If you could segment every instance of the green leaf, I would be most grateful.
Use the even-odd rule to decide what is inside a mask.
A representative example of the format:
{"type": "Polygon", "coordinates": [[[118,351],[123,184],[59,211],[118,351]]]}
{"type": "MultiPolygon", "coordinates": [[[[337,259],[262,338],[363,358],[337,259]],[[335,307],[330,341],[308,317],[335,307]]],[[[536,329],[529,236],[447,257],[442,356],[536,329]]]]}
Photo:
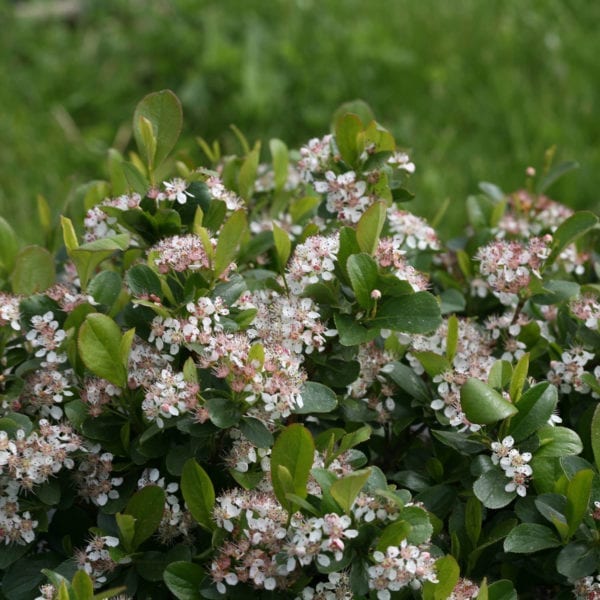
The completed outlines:
{"type": "Polygon", "coordinates": [[[529,389],[520,399],[517,406],[519,412],[511,419],[508,433],[518,442],[528,437],[540,428],[546,425],[549,419],[556,407],[558,400],[558,394],[556,388],[548,382],[542,382],[529,389]]]}
{"type": "Polygon", "coordinates": [[[518,600],[518,597],[512,582],[508,580],[499,580],[491,584],[488,588],[488,600],[518,600]]]}
{"type": "Polygon", "coordinates": [[[552,530],[546,526],[534,523],[523,523],[516,526],[508,535],[505,539],[503,547],[505,552],[528,554],[534,553],[545,549],[557,547],[561,545],[560,541],[552,530]]]}
{"type": "Polygon", "coordinates": [[[291,252],[291,242],[289,233],[280,227],[273,221],[273,236],[277,258],[278,264],[281,271],[284,270],[291,252]]]}
{"type": "Polygon", "coordinates": [[[356,446],[369,440],[372,433],[372,428],[368,425],[364,425],[356,430],[342,436],[340,441],[338,450],[340,454],[356,446]]]}
{"type": "Polygon", "coordinates": [[[275,188],[277,192],[283,189],[287,181],[288,176],[289,156],[287,147],[285,143],[278,139],[271,139],[269,143],[269,148],[271,153],[273,165],[275,188]]]}
{"type": "Polygon", "coordinates": [[[388,547],[392,546],[396,547],[401,545],[402,540],[406,539],[411,530],[411,524],[403,520],[397,520],[386,526],[381,533],[376,549],[384,553],[385,553],[388,547]]]}
{"type": "Polygon", "coordinates": [[[192,515],[197,522],[208,531],[212,531],[216,527],[211,517],[215,502],[215,492],[211,479],[198,463],[191,457],[184,465],[181,478],[181,488],[184,499],[192,515]]]}
{"type": "Polygon", "coordinates": [[[124,514],[133,516],[135,519],[135,534],[132,541],[133,548],[136,549],[156,531],[163,517],[165,500],[165,493],[163,489],[155,485],[148,485],[139,490],[132,496],[127,504],[124,514]]]}
{"type": "Polygon", "coordinates": [[[335,140],[342,159],[350,166],[355,167],[361,152],[361,150],[358,145],[358,135],[363,129],[363,124],[361,120],[357,115],[351,113],[347,113],[339,117],[335,125],[335,140]]]}
{"type": "Polygon", "coordinates": [[[546,174],[540,179],[536,187],[536,194],[542,194],[557,180],[567,173],[580,167],[579,163],[575,161],[565,161],[555,166],[546,174]]]}
{"type": "Polygon", "coordinates": [[[19,294],[27,296],[44,291],[54,283],[56,277],[54,260],[52,256],[46,249],[39,246],[32,245],[27,246],[20,250],[14,259],[14,267],[10,279],[12,286],[12,290],[15,294],[19,294]]]}
{"type": "Polygon", "coordinates": [[[90,282],[86,291],[92,296],[96,302],[105,306],[110,309],[118,298],[121,291],[122,282],[119,274],[114,271],[100,271],[90,282]]]}
{"type": "Polygon", "coordinates": [[[596,467],[600,470],[600,404],[598,404],[595,409],[591,424],[591,444],[593,452],[596,467]]]}
{"type": "Polygon", "coordinates": [[[569,482],[567,489],[567,495],[566,517],[568,525],[568,534],[570,538],[577,530],[583,519],[588,512],[588,507],[590,499],[592,487],[592,482],[594,477],[594,473],[591,469],[588,469],[577,472],[569,482]]]}
{"type": "Polygon", "coordinates": [[[352,315],[338,313],[334,313],[334,319],[340,343],[344,346],[352,346],[362,344],[375,339],[378,334],[377,330],[371,329],[367,329],[358,323],[352,315]]]}
{"type": "Polygon", "coordinates": [[[337,406],[337,397],[334,391],[319,382],[306,381],[301,388],[302,406],[296,406],[293,411],[296,414],[328,413],[334,410],[337,406]]]}
{"type": "Polygon", "coordinates": [[[566,577],[572,582],[583,577],[594,575],[597,571],[600,560],[600,554],[597,548],[590,544],[581,541],[577,541],[567,544],[559,553],[556,560],[556,567],[557,571],[566,577]]]}
{"type": "Polygon", "coordinates": [[[113,197],[120,196],[127,193],[128,189],[128,184],[121,166],[123,162],[123,158],[120,152],[111,147],[108,151],[107,164],[108,162],[108,169],[111,185],[111,193],[113,197]]]}
{"type": "Polygon", "coordinates": [[[356,239],[361,251],[369,255],[373,255],[377,248],[380,236],[386,217],[386,205],[382,202],[376,202],[365,211],[356,225],[356,239]]]}
{"type": "Polygon", "coordinates": [[[132,515],[116,513],[115,517],[119,532],[119,538],[125,550],[129,553],[133,552],[135,548],[133,543],[135,535],[135,525],[136,519],[132,515]]]}
{"type": "Polygon", "coordinates": [[[529,353],[525,353],[518,361],[517,364],[514,368],[510,384],[509,393],[511,399],[514,404],[517,404],[521,395],[524,386],[526,381],[529,367],[529,353]]]}
{"type": "Polygon", "coordinates": [[[92,313],[87,316],[79,331],[78,342],[79,353],[86,367],[95,374],[121,387],[126,387],[127,381],[127,371],[121,359],[121,332],[119,326],[108,316],[98,313],[92,313]]]}
{"type": "Polygon", "coordinates": [[[379,306],[375,317],[368,320],[368,326],[411,333],[427,333],[436,330],[442,322],[440,308],[434,296],[427,292],[419,292],[395,298],[386,298],[379,306]]]}
{"type": "Polygon", "coordinates": [[[133,118],[133,130],[136,144],[146,163],[154,168],[159,166],[165,159],[174,147],[180,135],[183,120],[181,104],[176,95],[171,90],[164,90],[146,95],[138,104],[135,110],[133,118]],[[151,128],[152,135],[156,142],[155,147],[148,147],[147,142],[144,136],[143,119],[147,120],[151,128]]]}
{"type": "Polygon", "coordinates": [[[481,475],[474,483],[473,488],[475,495],[482,503],[487,508],[494,509],[498,509],[508,505],[516,496],[516,492],[509,492],[505,491],[505,487],[509,481],[504,472],[496,468],[492,468],[481,475]]]}
{"type": "Polygon", "coordinates": [[[99,239],[72,249],[67,251],[76,266],[77,272],[81,281],[82,289],[86,290],[88,281],[92,276],[97,266],[102,262],[113,255],[117,251],[123,251],[127,249],[129,245],[130,238],[129,234],[120,234],[115,236],[99,239]]]}
{"type": "Polygon", "coordinates": [[[371,472],[369,468],[364,470],[356,471],[337,480],[331,485],[330,492],[333,497],[342,509],[345,514],[349,514],[353,504],[357,496],[362,489],[369,478],[371,472]]]}
{"type": "Polygon", "coordinates": [[[140,116],[138,122],[139,130],[142,142],[142,146],[139,148],[141,152],[146,158],[147,165],[149,170],[152,171],[154,167],[157,145],[157,141],[153,129],[152,123],[144,116],[140,116]]]}
{"type": "Polygon", "coordinates": [[[465,311],[466,306],[466,300],[463,294],[459,291],[453,288],[445,290],[440,294],[440,310],[443,315],[465,311]]]}
{"type": "Polygon", "coordinates": [[[242,164],[239,172],[238,181],[239,195],[245,200],[249,200],[252,195],[254,187],[260,156],[260,142],[256,142],[254,148],[246,156],[242,164]]]}
{"type": "Polygon", "coordinates": [[[132,191],[139,194],[143,197],[146,195],[150,187],[150,184],[146,177],[133,163],[124,161],[120,165],[128,185],[132,191]]]}
{"type": "Polygon", "coordinates": [[[251,417],[243,417],[239,424],[239,427],[243,435],[253,444],[258,448],[269,448],[273,445],[274,439],[272,434],[261,420],[251,417]]]}
{"type": "Polygon", "coordinates": [[[468,537],[474,549],[476,547],[480,537],[482,522],[482,504],[476,497],[472,496],[468,498],[465,510],[465,527],[468,537]]]}
{"type": "Polygon", "coordinates": [[[400,511],[399,518],[407,522],[411,525],[411,530],[407,537],[409,543],[418,545],[429,541],[433,533],[433,527],[429,517],[427,511],[420,507],[416,506],[406,506],[400,511]]]}
{"type": "Polygon", "coordinates": [[[561,224],[553,234],[552,251],[545,263],[545,269],[553,263],[562,251],[570,244],[596,226],[598,222],[598,217],[593,213],[589,211],[581,211],[575,213],[561,224]]]}
{"type": "Polygon", "coordinates": [[[352,288],[359,304],[363,308],[368,309],[372,307],[374,303],[371,293],[377,287],[378,275],[378,270],[377,265],[373,259],[367,253],[352,254],[348,259],[346,265],[352,288]]]}
{"type": "Polygon", "coordinates": [[[246,212],[242,208],[233,213],[229,219],[223,225],[220,233],[215,252],[214,267],[215,278],[222,274],[236,257],[237,251],[243,234],[247,228],[246,212]]]}
{"type": "Polygon", "coordinates": [[[130,268],[125,275],[125,281],[134,296],[147,296],[152,294],[161,299],[162,293],[161,281],[159,277],[149,266],[142,264],[137,264],[130,268]]]}
{"type": "Polygon", "coordinates": [[[442,443],[447,446],[456,450],[462,454],[467,455],[478,454],[487,447],[477,440],[471,439],[463,433],[455,431],[431,430],[431,434],[442,443]]]}
{"type": "Polygon", "coordinates": [[[580,292],[580,285],[571,281],[551,280],[543,284],[543,292],[535,295],[531,298],[531,301],[540,305],[552,305],[577,296],[580,292]]]}
{"type": "Polygon", "coordinates": [[[460,568],[456,561],[452,555],[447,555],[438,559],[435,564],[435,569],[439,583],[434,583],[427,581],[424,583],[422,596],[423,600],[445,600],[450,597],[455,586],[458,581],[460,574],[460,568]]]}
{"type": "Polygon", "coordinates": [[[419,361],[429,376],[433,377],[452,369],[452,366],[446,358],[434,352],[428,351],[424,351],[422,352],[413,352],[413,354],[419,361]]]}
{"type": "Polygon", "coordinates": [[[13,269],[19,246],[19,241],[17,235],[9,224],[4,218],[0,217],[0,275],[8,276],[13,269]]]}
{"type": "Polygon", "coordinates": [[[468,420],[473,423],[482,424],[491,424],[515,415],[517,411],[516,407],[505,399],[495,390],[484,382],[474,378],[469,378],[466,383],[462,386],[460,394],[462,408],[468,420]]]}
{"type": "Polygon", "coordinates": [[[540,446],[533,455],[537,458],[546,457],[559,457],[579,454],[583,448],[582,443],[577,433],[572,430],[565,427],[552,426],[548,425],[538,429],[537,434],[540,442],[540,446]]]}
{"type": "Polygon", "coordinates": [[[200,587],[205,577],[205,572],[203,568],[193,563],[182,561],[178,561],[168,565],[164,572],[163,577],[165,583],[170,592],[179,600],[202,600],[203,596],[200,592],[200,587]]]}
{"type": "Polygon", "coordinates": [[[387,376],[401,389],[412,397],[424,403],[429,404],[431,398],[427,387],[422,378],[411,368],[399,362],[395,361],[383,366],[380,372],[387,376]]]}
{"type": "Polygon", "coordinates": [[[0,569],[4,571],[13,563],[17,561],[31,549],[35,542],[31,542],[30,544],[9,544],[0,546],[0,569]]]}
{"type": "Polygon", "coordinates": [[[314,460],[314,441],[309,431],[302,424],[291,424],[283,430],[276,440],[271,452],[271,469],[273,489],[276,496],[283,507],[289,511],[291,504],[286,497],[286,492],[290,491],[302,498],[306,498],[308,477],[314,460]],[[288,470],[293,482],[293,490],[286,490],[279,474],[279,465],[288,470]]]}
{"type": "Polygon", "coordinates": [[[212,398],[206,401],[206,407],[208,410],[211,422],[221,429],[227,429],[233,426],[237,425],[242,415],[242,413],[238,405],[232,400],[228,398],[220,398],[212,398]]]}
{"type": "Polygon", "coordinates": [[[487,384],[498,391],[503,389],[511,380],[513,370],[511,365],[508,361],[500,360],[496,360],[489,371],[487,384]]]}
{"type": "Polygon", "coordinates": [[[455,314],[448,318],[447,323],[446,350],[446,356],[447,360],[451,363],[455,357],[458,344],[459,334],[459,324],[458,319],[455,314]]]}

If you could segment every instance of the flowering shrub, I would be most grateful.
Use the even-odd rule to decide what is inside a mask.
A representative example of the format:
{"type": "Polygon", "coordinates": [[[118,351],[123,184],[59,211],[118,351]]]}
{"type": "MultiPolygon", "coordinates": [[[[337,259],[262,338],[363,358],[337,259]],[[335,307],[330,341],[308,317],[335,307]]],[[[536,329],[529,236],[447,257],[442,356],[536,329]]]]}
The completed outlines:
{"type": "Polygon", "coordinates": [[[559,165],[535,182],[530,171],[526,190],[507,195],[488,183],[466,203],[470,224],[463,238],[445,244],[426,222],[401,208],[414,165],[386,130],[351,113],[341,114],[330,133],[293,153],[280,140],[270,140],[271,163],[260,164],[261,149],[239,136],[244,155],[223,157],[202,141],[212,168],[198,168],[168,159],[182,125],[178,99],[166,91],[148,96],[137,106],[133,124],[140,154],[111,168],[111,183],[96,183],[61,219],[62,243],[55,256],[37,245],[20,249],[9,225],[1,220],[0,346],[2,351],[0,442],[0,562],[3,597],[14,599],[167,598],[424,599],[597,598],[600,555],[600,382],[597,217],[589,212],[574,213],[542,194],[562,170],[559,165]]]}

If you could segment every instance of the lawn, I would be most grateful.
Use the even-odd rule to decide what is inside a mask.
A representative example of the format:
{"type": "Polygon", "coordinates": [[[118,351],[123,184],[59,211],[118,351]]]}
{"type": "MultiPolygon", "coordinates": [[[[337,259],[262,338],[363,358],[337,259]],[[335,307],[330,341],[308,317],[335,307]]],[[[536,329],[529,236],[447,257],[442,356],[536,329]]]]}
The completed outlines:
{"type": "Polygon", "coordinates": [[[465,196],[476,192],[479,180],[493,181],[508,191],[522,185],[526,166],[542,167],[545,150],[556,144],[556,160],[577,160],[582,166],[550,190],[551,195],[573,207],[598,209],[599,123],[594,108],[600,104],[599,41],[596,33],[600,4],[578,0],[511,1],[501,2],[420,0],[376,1],[253,0],[125,2],[104,3],[81,0],[67,16],[53,17],[50,9],[62,3],[6,3],[0,9],[3,31],[0,42],[0,214],[8,218],[27,241],[41,241],[34,208],[37,195],[45,196],[56,215],[83,182],[105,177],[107,150],[113,146],[124,152],[131,148],[130,115],[137,101],[149,91],[172,88],[183,101],[186,135],[178,145],[181,155],[203,158],[194,138],[219,139],[226,150],[237,151],[229,126],[233,122],[251,139],[277,137],[294,147],[326,129],[335,108],[344,101],[361,97],[371,105],[378,119],[410,150],[418,167],[413,181],[417,199],[414,210],[430,218],[444,199],[452,201],[443,232],[450,236],[462,230],[465,196]],[[41,5],[47,12],[40,17],[33,9],[41,5]]]}

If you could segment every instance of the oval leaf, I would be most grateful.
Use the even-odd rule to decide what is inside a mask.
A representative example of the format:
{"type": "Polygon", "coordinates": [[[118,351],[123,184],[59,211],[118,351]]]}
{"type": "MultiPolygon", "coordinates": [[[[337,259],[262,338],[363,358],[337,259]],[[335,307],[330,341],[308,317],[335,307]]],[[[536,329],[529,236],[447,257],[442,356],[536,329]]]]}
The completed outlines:
{"type": "Polygon", "coordinates": [[[361,471],[357,471],[335,481],[330,488],[330,493],[346,514],[349,514],[355,499],[369,478],[371,472],[369,468],[361,471]]]}
{"type": "Polygon", "coordinates": [[[427,292],[418,292],[398,297],[385,299],[380,305],[374,318],[368,320],[368,326],[411,333],[428,333],[438,328],[442,321],[439,304],[433,295],[427,292]]]}
{"type": "Polygon", "coordinates": [[[27,246],[20,251],[14,260],[14,268],[11,277],[12,290],[15,294],[30,295],[44,291],[54,283],[55,279],[55,266],[54,261],[50,253],[45,249],[39,246],[27,246]]]}
{"type": "Polygon", "coordinates": [[[519,412],[510,420],[509,434],[518,442],[526,438],[542,426],[546,425],[555,408],[558,401],[558,394],[556,388],[548,382],[543,382],[531,388],[520,398],[517,406],[519,412]]]}
{"type": "Polygon", "coordinates": [[[179,600],[201,600],[203,597],[200,592],[200,587],[205,577],[205,573],[202,567],[193,563],[182,561],[170,563],[165,570],[163,576],[166,586],[175,597],[179,600]]]}
{"type": "Polygon", "coordinates": [[[191,457],[185,464],[182,471],[181,482],[181,490],[186,503],[193,517],[201,526],[210,531],[214,529],[215,525],[212,519],[212,513],[215,502],[215,492],[211,479],[198,463],[191,457]]]}
{"type": "Polygon", "coordinates": [[[283,507],[289,510],[291,504],[286,497],[288,490],[284,481],[280,478],[279,465],[289,472],[293,485],[293,493],[302,498],[306,498],[308,477],[313,463],[315,446],[312,436],[308,430],[301,424],[292,424],[282,431],[275,442],[271,456],[271,469],[273,489],[276,496],[283,507]]]}
{"type": "Polygon", "coordinates": [[[175,94],[169,90],[163,90],[148,95],[140,101],[135,110],[133,120],[133,130],[136,143],[147,164],[156,167],[161,164],[174,147],[180,134],[183,120],[181,103],[175,94]],[[143,126],[147,121],[151,126],[155,145],[148,145],[145,139],[143,126]]]}
{"type": "Polygon", "coordinates": [[[108,316],[98,313],[94,313],[87,316],[79,331],[78,346],[81,357],[86,367],[95,374],[123,388],[127,382],[127,372],[121,360],[121,332],[119,326],[108,316]]]}
{"type": "Polygon", "coordinates": [[[148,485],[139,490],[132,496],[127,505],[124,514],[133,516],[135,519],[135,533],[133,537],[132,544],[134,549],[138,547],[156,531],[163,517],[165,500],[165,494],[163,489],[155,485],[148,485]]]}
{"type": "Polygon", "coordinates": [[[529,554],[542,550],[560,546],[561,543],[552,530],[546,526],[534,523],[523,523],[516,526],[508,535],[504,541],[504,551],[516,553],[529,554]]]}
{"type": "Polygon", "coordinates": [[[303,384],[301,391],[302,406],[297,406],[293,412],[297,414],[328,413],[334,410],[337,406],[337,396],[329,387],[317,382],[308,381],[303,384]]]}
{"type": "Polygon", "coordinates": [[[460,395],[462,408],[470,422],[480,424],[491,424],[512,416],[518,413],[516,407],[506,400],[495,390],[484,382],[474,378],[471,378],[462,386],[460,395]]]}

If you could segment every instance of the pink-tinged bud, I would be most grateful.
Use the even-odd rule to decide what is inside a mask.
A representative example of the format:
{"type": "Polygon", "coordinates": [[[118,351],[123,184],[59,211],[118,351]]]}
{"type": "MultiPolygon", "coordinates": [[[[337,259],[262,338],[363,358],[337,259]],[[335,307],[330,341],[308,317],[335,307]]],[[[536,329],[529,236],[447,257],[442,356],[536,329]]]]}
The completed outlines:
{"type": "Polygon", "coordinates": [[[526,168],[526,175],[529,177],[533,177],[536,175],[536,171],[534,167],[530,166],[526,168]]]}
{"type": "Polygon", "coordinates": [[[376,289],[375,289],[373,290],[372,290],[370,295],[372,299],[376,300],[380,299],[382,295],[380,290],[376,289]]]}

